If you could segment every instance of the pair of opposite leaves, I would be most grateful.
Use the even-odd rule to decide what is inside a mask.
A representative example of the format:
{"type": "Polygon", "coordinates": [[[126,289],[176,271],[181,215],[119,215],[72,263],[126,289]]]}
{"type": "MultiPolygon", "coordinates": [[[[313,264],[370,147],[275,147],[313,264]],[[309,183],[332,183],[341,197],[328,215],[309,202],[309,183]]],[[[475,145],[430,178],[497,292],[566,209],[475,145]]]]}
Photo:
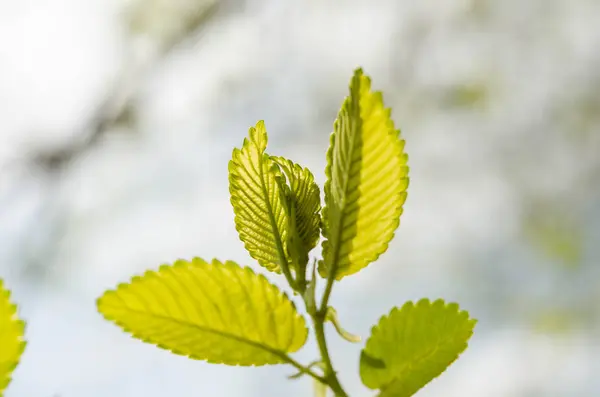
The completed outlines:
{"type": "MultiPolygon", "coordinates": [[[[327,156],[325,206],[321,216],[319,190],[310,171],[286,159],[266,155],[267,135],[263,121],[256,124],[240,149],[235,149],[229,167],[231,201],[234,209],[236,228],[250,255],[268,270],[279,273],[291,269],[298,278],[303,276],[310,251],[316,244],[323,228],[323,259],[319,264],[319,275],[338,279],[357,272],[378,258],[387,248],[399,223],[408,183],[407,157],[403,151],[404,144],[390,117],[390,110],[385,108],[380,93],[371,91],[370,80],[358,68],[350,85],[350,96],[346,98],[335,124],[327,156]]],[[[210,264],[196,257],[191,261],[179,261],[133,278],[129,284],[120,284],[116,290],[107,292],[97,301],[100,312],[137,338],[179,354],[210,362],[234,365],[262,365],[288,362],[288,353],[296,352],[305,344],[308,334],[305,321],[287,296],[263,276],[229,261],[223,263],[214,259],[210,264]]],[[[408,302],[400,309],[395,308],[376,325],[361,355],[360,374],[364,384],[370,388],[381,390],[380,396],[409,396],[443,372],[466,347],[476,322],[454,304],[422,300],[415,304],[408,302]]]]}

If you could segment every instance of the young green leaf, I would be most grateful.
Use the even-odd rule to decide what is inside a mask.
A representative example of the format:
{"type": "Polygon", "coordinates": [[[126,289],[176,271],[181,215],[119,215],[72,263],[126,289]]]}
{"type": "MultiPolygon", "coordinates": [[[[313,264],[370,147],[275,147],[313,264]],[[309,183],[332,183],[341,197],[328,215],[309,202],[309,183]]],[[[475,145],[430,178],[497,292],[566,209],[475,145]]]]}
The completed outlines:
{"type": "Polygon", "coordinates": [[[288,353],[297,351],[303,346],[307,338],[307,330],[305,321],[288,297],[262,275],[255,274],[249,267],[243,268],[230,261],[222,263],[214,259],[210,264],[197,257],[190,262],[179,259],[174,265],[162,265],[158,271],[148,271],[142,276],[135,276],[129,284],[120,284],[116,290],[106,292],[98,301],[98,309],[106,319],[112,321],[137,338],[178,354],[209,362],[244,366],[286,363],[288,353]]]}
{"type": "Polygon", "coordinates": [[[426,299],[422,299],[416,305],[409,301],[400,309],[394,308],[388,316],[383,316],[377,325],[373,327],[371,336],[361,354],[360,367],[360,375],[363,382],[368,388],[381,390],[380,397],[409,397],[443,372],[467,348],[467,343],[473,332],[476,320],[469,318],[468,312],[459,310],[458,305],[453,303],[447,304],[441,299],[432,303],[426,299]]]}
{"type": "Polygon", "coordinates": [[[282,178],[280,171],[273,159],[265,153],[268,140],[266,129],[263,121],[259,121],[256,126],[249,129],[249,137],[245,139],[241,149],[234,149],[231,161],[229,163],[229,177],[231,200],[235,216],[235,224],[239,235],[250,255],[270,271],[280,273],[282,264],[287,267],[288,258],[287,254],[288,216],[284,194],[278,179],[282,178]]]}
{"type": "MultiPolygon", "coordinates": [[[[289,186],[289,197],[290,207],[294,208],[295,226],[298,236],[300,245],[298,254],[301,258],[299,265],[305,267],[308,262],[308,254],[316,245],[320,235],[320,191],[318,185],[315,183],[313,174],[309,170],[282,157],[271,157],[280,167],[287,178],[289,186]]],[[[290,229],[290,234],[294,231],[290,229]]]]}
{"type": "Polygon", "coordinates": [[[358,343],[363,339],[358,335],[352,334],[344,329],[341,325],[336,309],[330,306],[327,309],[325,320],[331,322],[339,335],[344,339],[352,343],[358,343]]]}
{"type": "Polygon", "coordinates": [[[10,300],[10,291],[5,289],[2,278],[0,280],[0,396],[2,396],[4,391],[7,387],[11,380],[11,375],[13,371],[18,364],[26,345],[24,339],[25,323],[17,317],[17,307],[10,300]]]}
{"type": "Polygon", "coordinates": [[[371,92],[371,80],[358,68],[353,76],[350,86],[350,94],[344,102],[335,122],[327,155],[325,194],[325,206],[323,212],[324,231],[323,254],[324,260],[320,263],[319,272],[325,278],[332,273],[337,280],[359,271],[378,258],[387,248],[399,223],[409,181],[408,175],[407,156],[404,152],[404,142],[390,117],[391,111],[384,106],[381,92],[371,92]]]}

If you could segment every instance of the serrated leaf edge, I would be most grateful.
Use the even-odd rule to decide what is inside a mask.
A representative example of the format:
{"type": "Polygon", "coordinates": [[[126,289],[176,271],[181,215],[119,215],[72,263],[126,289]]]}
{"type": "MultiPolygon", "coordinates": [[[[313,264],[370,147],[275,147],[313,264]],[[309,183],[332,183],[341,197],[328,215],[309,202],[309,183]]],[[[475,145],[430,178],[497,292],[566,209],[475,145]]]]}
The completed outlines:
{"type": "MultiPolygon", "coordinates": [[[[351,106],[351,102],[353,100],[352,89],[355,84],[359,87],[359,92],[361,85],[361,78],[364,78],[367,91],[371,92],[374,101],[380,102],[384,112],[388,113],[389,135],[393,135],[398,139],[393,140],[394,144],[400,146],[400,151],[401,155],[404,159],[404,166],[407,170],[405,178],[407,184],[405,189],[397,195],[395,199],[396,207],[393,215],[394,221],[391,226],[392,231],[387,242],[383,243],[378,252],[374,252],[372,257],[367,264],[353,272],[349,273],[341,273],[337,267],[337,258],[334,258],[333,265],[336,273],[335,278],[338,281],[345,277],[359,272],[370,264],[374,262],[387,251],[391,242],[395,236],[396,231],[400,224],[400,218],[404,210],[403,207],[406,201],[408,188],[410,183],[408,160],[408,155],[404,150],[405,140],[401,138],[400,129],[396,128],[393,120],[391,117],[391,108],[385,106],[382,91],[372,91],[372,79],[367,75],[365,75],[362,68],[357,68],[354,72],[350,85],[350,94],[346,96],[342,104],[341,109],[351,106]]],[[[335,119],[333,132],[330,134],[329,145],[326,155],[327,161],[325,171],[326,179],[323,190],[326,197],[331,195],[332,162],[333,152],[335,147],[336,129],[340,121],[339,116],[335,119]]],[[[329,242],[329,228],[328,219],[329,207],[326,200],[321,212],[322,216],[322,234],[324,238],[322,245],[323,253],[327,249],[324,245],[331,245],[329,242]]],[[[324,259],[319,262],[319,273],[321,277],[328,278],[328,270],[325,265],[324,259]]],[[[360,107],[358,97],[356,103],[352,105],[360,107]]],[[[335,256],[340,255],[337,252],[335,256]]]]}
{"type": "MultiPolygon", "coordinates": [[[[261,259],[256,259],[252,253],[252,246],[247,242],[242,239],[242,233],[241,216],[235,213],[235,209],[240,199],[234,196],[231,185],[233,176],[231,170],[235,163],[235,157],[241,155],[242,149],[247,149],[254,144],[261,153],[261,164],[267,159],[272,161],[271,156],[266,153],[266,149],[268,144],[268,137],[264,120],[259,120],[254,127],[250,127],[248,137],[245,137],[241,148],[234,148],[232,152],[232,157],[228,164],[228,178],[230,185],[230,203],[234,209],[234,222],[236,231],[246,250],[261,266],[274,273],[281,274],[283,269],[280,267],[288,264],[274,263],[268,263],[261,259]],[[258,128],[263,128],[265,131],[264,137],[260,137],[258,133],[258,128]]],[[[272,206],[270,201],[266,199],[270,226],[275,236],[277,248],[280,257],[283,256],[287,261],[286,242],[284,240],[282,232],[276,222],[272,206]]],[[[285,185],[285,178],[276,162],[270,166],[270,172],[273,172],[276,182],[280,186],[285,185]]],[[[264,198],[266,194],[264,177],[261,166],[261,192],[264,198]]],[[[280,197],[284,211],[287,214],[286,202],[283,196],[284,192],[280,191],[280,197]]]]}
{"type": "MultiPolygon", "coordinates": [[[[184,266],[195,261],[199,260],[205,263],[209,263],[198,257],[194,257],[191,261],[180,259],[171,264],[166,263],[162,265],[156,270],[148,270],[143,273],[132,276],[128,283],[123,282],[118,284],[116,288],[107,290],[96,301],[97,310],[105,319],[117,325],[133,338],[153,346],[157,346],[174,354],[214,364],[225,364],[224,362],[219,360],[212,360],[179,351],[151,341],[140,335],[127,326],[122,322],[112,316],[106,314],[100,309],[101,303],[104,297],[110,294],[117,294],[120,288],[127,288],[134,283],[139,281],[146,277],[159,276],[162,268],[169,267],[184,266]]],[[[156,318],[181,324],[190,327],[195,328],[203,332],[211,333],[222,337],[231,339],[268,352],[281,359],[280,363],[256,364],[247,365],[239,364],[226,364],[229,366],[257,366],[271,365],[288,362],[288,357],[287,352],[273,348],[264,344],[246,339],[232,334],[193,324],[177,320],[170,317],[151,314],[156,318]]],[[[241,268],[245,271],[274,286],[263,274],[255,272],[252,268],[245,266],[241,266],[231,261],[227,261],[223,262],[215,258],[211,260],[210,265],[216,261],[221,264],[232,263],[241,268]]],[[[278,288],[284,299],[289,302],[296,313],[295,318],[301,318],[306,325],[306,320],[298,310],[295,303],[286,292],[278,288]]],[[[305,325],[305,329],[304,346],[308,338],[308,329],[305,325]]],[[[127,309],[132,312],[147,315],[148,313],[142,311],[127,309]]],[[[294,340],[293,336],[290,340],[294,340]]]]}
{"type": "MultiPolygon", "coordinates": [[[[437,299],[433,302],[428,298],[423,298],[415,302],[411,300],[406,302],[400,307],[393,307],[388,314],[381,316],[378,322],[371,329],[371,333],[365,344],[365,347],[361,350],[361,354],[365,354],[369,343],[380,331],[385,322],[389,321],[390,317],[410,307],[414,309],[420,305],[427,305],[428,307],[432,307],[437,304],[442,304],[443,308],[446,309],[455,308],[455,313],[461,316],[467,315],[467,324],[471,327],[467,334],[468,337],[464,344],[464,348],[458,352],[454,361],[450,362],[446,368],[430,381],[430,382],[442,375],[448,369],[450,365],[460,357],[468,347],[468,342],[473,334],[477,321],[476,319],[472,318],[467,310],[461,309],[458,303],[451,302],[447,302],[443,299],[437,299]]],[[[386,389],[392,382],[393,384],[395,377],[389,383],[378,388],[373,389],[375,390],[379,390],[382,392],[376,395],[378,397],[386,397],[385,392],[386,389]]]]}
{"type": "Polygon", "coordinates": [[[0,298],[5,300],[7,304],[9,318],[9,322],[17,326],[20,330],[20,335],[18,343],[16,360],[8,363],[7,367],[8,371],[5,378],[0,380],[0,381],[5,383],[4,388],[0,385],[0,397],[4,395],[4,391],[10,384],[12,380],[12,374],[20,362],[20,359],[25,350],[27,343],[25,339],[26,326],[26,322],[18,316],[18,308],[17,304],[11,301],[11,291],[5,286],[4,282],[0,277],[0,294],[4,295],[0,298]]]}

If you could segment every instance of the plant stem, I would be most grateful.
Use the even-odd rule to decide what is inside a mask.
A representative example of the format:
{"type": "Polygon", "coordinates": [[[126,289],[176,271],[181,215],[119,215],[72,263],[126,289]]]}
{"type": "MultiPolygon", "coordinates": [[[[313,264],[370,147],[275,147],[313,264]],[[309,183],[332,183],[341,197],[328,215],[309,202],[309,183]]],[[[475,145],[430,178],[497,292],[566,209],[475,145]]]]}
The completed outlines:
{"type": "Polygon", "coordinates": [[[321,382],[326,385],[334,392],[336,397],[348,397],[348,394],[345,392],[338,379],[329,354],[325,333],[325,322],[327,318],[328,306],[328,300],[332,290],[333,282],[328,280],[326,292],[321,301],[321,307],[317,307],[316,298],[316,280],[317,282],[316,269],[317,264],[315,260],[312,270],[312,277],[309,283],[309,287],[303,291],[302,296],[306,309],[312,320],[317,341],[321,357],[322,368],[325,372],[321,382]]]}
{"type": "Polygon", "coordinates": [[[323,383],[330,387],[337,397],[348,397],[347,393],[345,392],[338,379],[329,354],[325,333],[325,324],[327,313],[327,306],[329,297],[331,293],[333,282],[328,282],[326,292],[322,299],[320,308],[316,306],[316,289],[313,284],[316,282],[316,262],[313,269],[311,283],[314,287],[307,290],[308,294],[303,294],[304,301],[308,312],[312,320],[322,362],[324,366],[324,379],[323,383]]]}
{"type": "Polygon", "coordinates": [[[325,382],[331,388],[337,397],[348,397],[347,393],[345,392],[338,379],[330,358],[327,345],[324,328],[325,317],[325,313],[320,310],[312,315],[313,322],[318,345],[322,360],[325,366],[324,373],[325,382]]]}
{"type": "Polygon", "coordinates": [[[335,278],[331,276],[329,276],[327,280],[326,288],[325,289],[319,309],[320,312],[325,316],[327,310],[328,304],[329,299],[332,291],[333,285],[335,278]]]}

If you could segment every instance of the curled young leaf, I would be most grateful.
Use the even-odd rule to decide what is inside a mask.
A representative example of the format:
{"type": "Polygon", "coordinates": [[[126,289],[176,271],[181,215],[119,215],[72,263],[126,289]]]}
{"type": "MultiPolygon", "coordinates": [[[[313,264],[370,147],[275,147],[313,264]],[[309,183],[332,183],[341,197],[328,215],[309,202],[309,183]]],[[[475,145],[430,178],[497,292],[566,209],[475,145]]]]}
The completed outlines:
{"type": "Polygon", "coordinates": [[[283,157],[272,157],[287,178],[288,188],[286,188],[290,220],[288,248],[290,257],[296,266],[298,266],[297,273],[299,277],[303,278],[309,258],[308,254],[316,245],[320,235],[320,190],[314,179],[313,175],[308,168],[304,168],[283,157]]]}
{"type": "Polygon", "coordinates": [[[296,215],[298,231],[302,242],[306,251],[312,250],[316,245],[320,235],[320,192],[319,187],[315,182],[314,177],[310,170],[299,165],[286,158],[280,157],[272,157],[275,162],[279,165],[286,176],[290,186],[291,198],[296,204],[296,215]]]}
{"type": "Polygon", "coordinates": [[[7,387],[11,380],[11,375],[13,371],[18,364],[26,345],[24,339],[25,323],[17,317],[17,306],[10,301],[10,291],[5,289],[2,278],[0,280],[0,396],[2,396],[4,391],[7,387]]]}
{"type": "Polygon", "coordinates": [[[361,353],[360,364],[360,375],[363,382],[368,388],[381,390],[380,397],[409,397],[446,370],[466,348],[477,320],[469,318],[468,312],[459,310],[458,305],[453,303],[447,304],[441,299],[431,303],[427,298],[416,303],[408,302],[400,309],[394,308],[389,315],[382,317],[377,325],[373,327],[371,335],[361,353]]]}
{"type": "Polygon", "coordinates": [[[384,107],[381,93],[371,91],[371,81],[359,68],[353,76],[350,86],[350,94],[344,102],[334,125],[327,157],[325,192],[325,206],[323,210],[324,237],[323,248],[323,259],[318,270],[322,277],[339,279],[359,271],[377,259],[387,248],[399,223],[409,181],[408,175],[407,156],[404,152],[404,143],[390,116],[390,109],[384,107]]]}
{"type": "Polygon", "coordinates": [[[337,312],[333,307],[329,306],[327,309],[325,320],[331,322],[339,335],[344,339],[352,343],[358,343],[363,339],[359,335],[355,335],[345,330],[341,325],[337,312]]]}
{"type": "Polygon", "coordinates": [[[222,263],[216,260],[209,263],[195,257],[191,262],[180,260],[173,265],[162,265],[158,271],[148,271],[142,276],[133,277],[129,284],[120,284],[116,290],[107,291],[98,301],[98,309],[106,319],[112,321],[137,338],[178,354],[209,362],[244,366],[286,363],[286,354],[300,350],[307,338],[307,330],[305,321],[288,297],[262,275],[255,274],[249,267],[243,268],[230,261],[222,263]]]}

